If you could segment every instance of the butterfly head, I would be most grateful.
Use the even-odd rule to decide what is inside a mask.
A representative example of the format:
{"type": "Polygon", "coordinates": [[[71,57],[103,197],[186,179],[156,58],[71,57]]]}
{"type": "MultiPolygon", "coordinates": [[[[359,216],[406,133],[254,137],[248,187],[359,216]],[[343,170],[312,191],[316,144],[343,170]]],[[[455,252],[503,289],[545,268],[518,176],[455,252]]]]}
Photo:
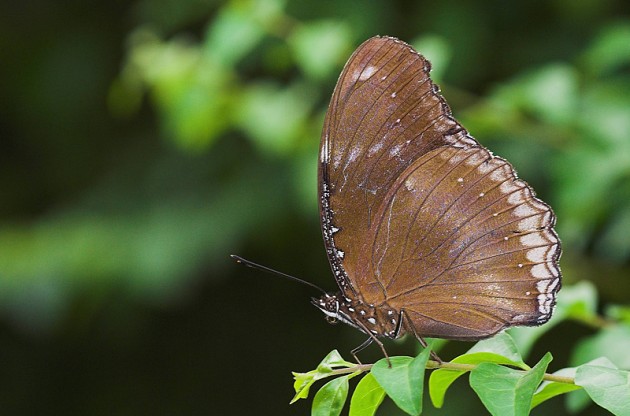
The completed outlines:
{"type": "Polygon", "coordinates": [[[339,301],[336,295],[327,293],[322,296],[318,298],[312,298],[311,302],[319,309],[325,314],[327,322],[334,324],[343,319],[339,315],[339,301]]]}
{"type": "Polygon", "coordinates": [[[344,310],[343,304],[341,303],[339,294],[330,294],[328,293],[318,298],[312,298],[312,303],[325,314],[327,322],[334,324],[340,321],[354,327],[357,327],[353,320],[344,310]]]}

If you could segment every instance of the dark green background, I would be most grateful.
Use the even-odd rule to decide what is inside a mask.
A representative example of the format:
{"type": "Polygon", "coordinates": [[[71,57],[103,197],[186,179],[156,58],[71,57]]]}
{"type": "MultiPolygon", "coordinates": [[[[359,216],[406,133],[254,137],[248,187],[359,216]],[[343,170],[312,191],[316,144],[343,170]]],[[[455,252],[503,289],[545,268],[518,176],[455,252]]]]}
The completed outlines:
{"type": "MultiPolygon", "coordinates": [[[[346,326],[330,327],[309,301],[314,292],[307,287],[234,265],[227,255],[236,253],[334,290],[321,240],[316,201],[316,156],[324,110],[344,61],[360,42],[376,34],[392,35],[414,44],[433,61],[434,74],[457,117],[480,142],[512,162],[518,171],[556,211],[564,250],[562,262],[566,285],[588,279],[599,289],[601,305],[629,303],[630,287],[630,2],[609,0],[501,1],[234,1],[36,2],[3,3],[0,21],[0,410],[4,414],[154,415],[159,414],[307,414],[310,400],[287,406],[292,394],[291,371],[309,371],[334,347],[346,356],[363,338],[346,326]]],[[[533,364],[548,350],[554,354],[553,370],[569,365],[572,345],[594,331],[578,323],[562,323],[539,341],[529,360],[533,364]]],[[[485,412],[463,378],[449,391],[443,412],[427,409],[426,414],[465,415],[485,412]]],[[[563,399],[554,399],[534,411],[540,415],[565,414],[563,399]]],[[[409,340],[386,345],[391,354],[415,354],[415,344],[409,340]]],[[[449,343],[440,355],[447,359],[468,349],[469,343],[449,343]]],[[[377,347],[362,354],[366,362],[381,358],[377,347]]],[[[592,406],[580,414],[607,414],[592,406]]]]}

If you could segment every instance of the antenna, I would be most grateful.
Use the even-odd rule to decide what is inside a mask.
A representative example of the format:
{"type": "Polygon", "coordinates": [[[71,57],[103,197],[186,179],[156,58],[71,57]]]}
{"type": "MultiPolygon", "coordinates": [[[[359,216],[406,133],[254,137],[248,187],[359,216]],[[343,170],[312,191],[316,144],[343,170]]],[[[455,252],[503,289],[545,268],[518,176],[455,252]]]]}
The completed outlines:
{"type": "Polygon", "coordinates": [[[293,276],[289,275],[261,265],[245,259],[239,256],[235,255],[231,255],[229,256],[237,262],[237,263],[242,264],[248,267],[264,271],[268,273],[273,274],[284,277],[291,280],[298,282],[316,289],[324,294],[328,293],[316,285],[312,283],[293,276]]]}

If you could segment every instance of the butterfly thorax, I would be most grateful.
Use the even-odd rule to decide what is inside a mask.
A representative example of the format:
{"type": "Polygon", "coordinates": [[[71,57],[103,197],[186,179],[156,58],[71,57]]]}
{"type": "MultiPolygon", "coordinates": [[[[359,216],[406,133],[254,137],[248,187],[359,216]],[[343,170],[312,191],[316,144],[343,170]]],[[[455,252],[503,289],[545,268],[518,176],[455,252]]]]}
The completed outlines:
{"type": "Polygon", "coordinates": [[[400,337],[404,334],[404,329],[400,322],[401,316],[400,312],[392,308],[386,304],[374,305],[366,303],[358,299],[350,299],[346,297],[341,292],[336,294],[326,294],[319,298],[313,298],[311,302],[324,313],[329,323],[343,322],[365,333],[369,333],[379,337],[385,337],[393,339],[400,337]]]}

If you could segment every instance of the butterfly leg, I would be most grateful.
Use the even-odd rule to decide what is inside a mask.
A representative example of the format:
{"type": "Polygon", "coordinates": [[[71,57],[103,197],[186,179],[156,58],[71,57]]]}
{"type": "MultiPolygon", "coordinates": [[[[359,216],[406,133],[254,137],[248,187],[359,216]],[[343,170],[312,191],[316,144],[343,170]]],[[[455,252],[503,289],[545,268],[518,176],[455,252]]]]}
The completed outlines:
{"type": "Polygon", "coordinates": [[[368,337],[362,344],[355,348],[351,350],[351,353],[357,363],[362,364],[357,355],[357,353],[361,351],[371,344],[374,340],[370,337],[368,337]]]}
{"type": "Polygon", "coordinates": [[[381,349],[386,359],[387,359],[388,365],[391,369],[391,362],[382,342],[367,328],[359,321],[355,322],[360,326],[363,331],[370,337],[360,345],[352,350],[351,353],[355,359],[359,364],[361,363],[358,358],[356,354],[357,353],[365,348],[373,342],[377,343],[381,349]]]}
{"type": "MultiPolygon", "coordinates": [[[[400,332],[402,327],[402,323],[405,316],[404,309],[401,309],[397,328],[396,329],[396,338],[400,332]]],[[[419,341],[423,348],[428,348],[428,345],[424,339],[417,334],[413,325],[409,325],[413,332],[415,337],[419,341]]],[[[431,349],[430,354],[431,358],[441,364],[443,363],[443,360],[431,349]]]]}
{"type": "MultiPolygon", "coordinates": [[[[443,360],[432,350],[431,349],[430,354],[431,358],[435,361],[436,361],[440,364],[444,363],[443,362],[443,360]]],[[[423,338],[416,335],[417,340],[420,342],[423,347],[423,348],[427,348],[429,346],[423,338]]]]}

